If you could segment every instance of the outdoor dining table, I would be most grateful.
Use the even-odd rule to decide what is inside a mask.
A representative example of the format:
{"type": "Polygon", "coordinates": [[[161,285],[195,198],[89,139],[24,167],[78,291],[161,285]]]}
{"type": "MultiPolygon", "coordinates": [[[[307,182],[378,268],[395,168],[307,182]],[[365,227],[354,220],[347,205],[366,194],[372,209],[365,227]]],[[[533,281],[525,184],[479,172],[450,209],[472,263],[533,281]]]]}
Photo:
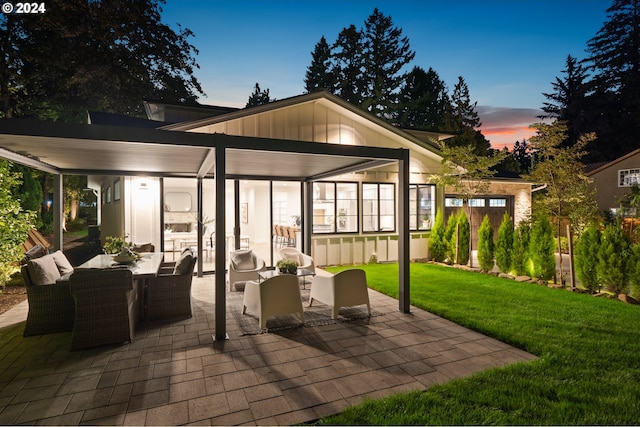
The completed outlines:
{"type": "Polygon", "coordinates": [[[160,252],[151,252],[149,253],[141,253],[141,259],[133,263],[123,264],[117,263],[113,258],[114,254],[99,254],[75,268],[84,269],[90,268],[99,269],[106,269],[121,266],[128,268],[132,273],[138,296],[140,318],[137,320],[145,320],[147,309],[146,293],[147,279],[157,276],[164,259],[164,253],[160,252]]]}

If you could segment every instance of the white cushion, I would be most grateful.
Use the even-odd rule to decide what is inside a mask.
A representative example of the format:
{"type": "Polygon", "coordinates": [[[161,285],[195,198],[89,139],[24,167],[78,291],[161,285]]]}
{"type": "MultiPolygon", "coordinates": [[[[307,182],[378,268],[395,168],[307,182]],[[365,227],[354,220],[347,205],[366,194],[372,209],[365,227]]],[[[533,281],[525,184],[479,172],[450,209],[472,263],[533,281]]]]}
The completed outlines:
{"type": "Polygon", "coordinates": [[[256,261],[251,249],[247,250],[238,250],[234,251],[231,255],[231,261],[233,265],[236,270],[251,270],[256,268],[256,261]]]}
{"type": "Polygon", "coordinates": [[[57,279],[61,277],[61,275],[55,262],[53,257],[48,255],[43,257],[31,260],[28,263],[28,267],[29,276],[34,285],[42,285],[55,284],[57,279]]]}
{"type": "Polygon", "coordinates": [[[60,273],[60,275],[64,275],[73,272],[73,267],[70,263],[66,256],[65,256],[61,250],[59,250],[51,254],[58,269],[60,273]]]}
{"type": "Polygon", "coordinates": [[[190,251],[184,251],[177,261],[174,268],[174,274],[179,275],[187,274],[191,273],[191,265],[193,261],[193,253],[190,251]]]}
{"type": "Polygon", "coordinates": [[[296,261],[298,265],[302,265],[303,263],[301,258],[298,253],[295,252],[283,251],[282,255],[284,259],[296,261]]]}

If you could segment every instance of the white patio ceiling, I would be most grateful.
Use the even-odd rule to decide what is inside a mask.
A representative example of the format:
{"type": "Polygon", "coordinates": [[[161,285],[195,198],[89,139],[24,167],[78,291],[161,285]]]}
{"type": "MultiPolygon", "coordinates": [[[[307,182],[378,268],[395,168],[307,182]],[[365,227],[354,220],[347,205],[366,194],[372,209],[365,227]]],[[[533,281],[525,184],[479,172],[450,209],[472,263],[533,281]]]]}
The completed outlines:
{"type": "Polygon", "coordinates": [[[19,162],[54,173],[71,174],[171,176],[212,176],[215,148],[223,146],[226,150],[226,177],[261,178],[299,180],[313,180],[349,171],[372,168],[398,160],[402,150],[314,143],[310,142],[241,137],[218,134],[211,135],[174,131],[94,125],[65,124],[11,119],[0,120],[0,157],[19,162]]]}

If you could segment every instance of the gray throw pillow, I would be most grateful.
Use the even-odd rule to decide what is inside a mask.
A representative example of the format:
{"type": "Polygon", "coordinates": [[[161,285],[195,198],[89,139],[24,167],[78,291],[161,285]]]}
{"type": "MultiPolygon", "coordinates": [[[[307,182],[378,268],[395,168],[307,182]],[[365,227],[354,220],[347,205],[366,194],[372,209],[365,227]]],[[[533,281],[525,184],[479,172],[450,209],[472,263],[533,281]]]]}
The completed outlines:
{"type": "Polygon", "coordinates": [[[44,285],[55,284],[57,279],[61,277],[59,270],[52,256],[47,255],[43,257],[31,260],[28,263],[28,270],[29,276],[34,285],[44,285]]]}
{"type": "Polygon", "coordinates": [[[60,273],[60,275],[64,275],[73,272],[73,267],[70,263],[66,256],[65,256],[61,250],[59,250],[51,254],[58,269],[60,273]]]}

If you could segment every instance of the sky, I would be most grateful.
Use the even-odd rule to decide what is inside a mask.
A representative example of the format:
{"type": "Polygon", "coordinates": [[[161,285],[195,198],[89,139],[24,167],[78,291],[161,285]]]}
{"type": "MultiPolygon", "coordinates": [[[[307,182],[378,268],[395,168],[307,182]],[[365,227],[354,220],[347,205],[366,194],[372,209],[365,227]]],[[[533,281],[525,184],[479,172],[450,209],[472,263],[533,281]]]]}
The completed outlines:
{"type": "Polygon", "coordinates": [[[534,134],[528,126],[539,121],[540,108],[546,100],[543,94],[553,92],[551,84],[557,78],[562,78],[568,54],[581,60],[586,57],[587,41],[595,36],[607,18],[606,9],[611,6],[612,0],[379,0],[267,1],[217,0],[167,0],[162,13],[163,22],[172,26],[179,24],[196,33],[190,41],[199,51],[196,59],[201,67],[195,73],[206,95],[198,100],[203,104],[237,107],[244,107],[256,84],[263,90],[268,89],[271,98],[282,99],[304,94],[304,75],[311,62],[311,53],[323,35],[331,45],[342,29],[352,24],[360,29],[376,7],[408,38],[415,57],[406,70],[419,66],[426,70],[433,68],[451,92],[460,75],[467,82],[472,102],[476,102],[482,124],[481,131],[494,147],[509,146],[534,134]]]}

